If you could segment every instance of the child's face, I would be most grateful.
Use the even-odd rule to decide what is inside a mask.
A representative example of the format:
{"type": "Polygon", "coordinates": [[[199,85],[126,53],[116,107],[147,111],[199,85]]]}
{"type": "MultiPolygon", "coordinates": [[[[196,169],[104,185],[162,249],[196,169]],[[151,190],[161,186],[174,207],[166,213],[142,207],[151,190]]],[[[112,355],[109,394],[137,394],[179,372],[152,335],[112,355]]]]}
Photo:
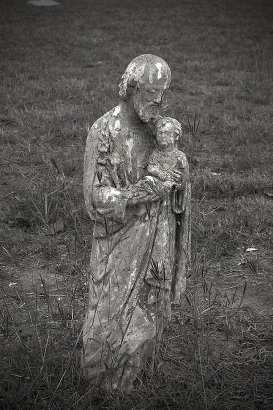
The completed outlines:
{"type": "Polygon", "coordinates": [[[160,148],[165,148],[169,147],[170,148],[174,147],[176,138],[175,127],[170,123],[164,123],[157,131],[157,142],[160,148]]]}

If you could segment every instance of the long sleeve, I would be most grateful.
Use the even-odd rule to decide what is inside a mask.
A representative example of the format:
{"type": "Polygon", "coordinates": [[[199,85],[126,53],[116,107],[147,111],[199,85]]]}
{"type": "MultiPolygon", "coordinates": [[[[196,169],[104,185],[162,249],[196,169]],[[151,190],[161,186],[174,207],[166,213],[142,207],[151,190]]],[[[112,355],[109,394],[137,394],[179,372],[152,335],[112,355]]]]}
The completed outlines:
{"type": "Polygon", "coordinates": [[[111,144],[108,126],[108,119],[105,115],[91,127],[87,139],[84,163],[84,193],[86,205],[91,219],[99,223],[104,223],[106,217],[112,219],[117,222],[121,222],[124,217],[127,202],[117,187],[117,176],[115,172],[111,172],[111,163],[108,161],[111,153],[111,144]]]}

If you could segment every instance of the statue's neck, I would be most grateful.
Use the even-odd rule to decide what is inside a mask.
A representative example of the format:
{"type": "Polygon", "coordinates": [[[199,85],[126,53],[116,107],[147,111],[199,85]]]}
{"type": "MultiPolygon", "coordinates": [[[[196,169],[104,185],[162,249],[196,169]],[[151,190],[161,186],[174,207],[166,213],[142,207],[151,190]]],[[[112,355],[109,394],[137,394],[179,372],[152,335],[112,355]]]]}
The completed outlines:
{"type": "Polygon", "coordinates": [[[121,111],[120,112],[121,117],[124,124],[125,125],[126,124],[128,128],[131,128],[138,129],[140,133],[144,133],[150,135],[151,138],[154,139],[155,132],[154,125],[153,123],[145,123],[140,119],[135,110],[130,100],[128,101],[122,101],[120,104],[121,111]]]}
{"type": "Polygon", "coordinates": [[[124,120],[125,121],[132,126],[140,127],[142,126],[143,128],[144,124],[140,119],[135,110],[131,101],[130,100],[128,101],[123,101],[120,103],[121,111],[121,115],[124,120]]]}

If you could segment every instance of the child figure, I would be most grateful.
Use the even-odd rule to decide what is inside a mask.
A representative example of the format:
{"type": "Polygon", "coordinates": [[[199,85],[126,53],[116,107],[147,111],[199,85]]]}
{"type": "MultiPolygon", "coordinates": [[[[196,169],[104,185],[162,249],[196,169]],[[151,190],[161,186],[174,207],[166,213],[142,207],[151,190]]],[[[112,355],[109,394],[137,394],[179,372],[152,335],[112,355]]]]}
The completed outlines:
{"type": "Polygon", "coordinates": [[[159,217],[157,229],[157,235],[155,239],[153,250],[156,260],[156,265],[154,261],[150,269],[146,274],[145,282],[151,286],[148,296],[148,304],[155,305],[166,299],[166,292],[171,292],[172,286],[171,275],[164,276],[166,272],[173,272],[173,266],[167,262],[173,259],[173,254],[180,251],[175,250],[173,246],[176,236],[179,237],[181,226],[181,215],[185,210],[187,198],[188,168],[188,163],[185,154],[177,148],[177,141],[181,137],[182,131],[180,123],[176,120],[168,117],[164,117],[159,120],[156,127],[156,135],[157,147],[151,152],[147,168],[147,176],[143,177],[143,181],[150,181],[150,184],[160,191],[165,191],[167,194],[162,202],[162,212],[177,214],[175,228],[171,223],[167,228],[159,217]],[[157,276],[153,272],[157,271],[157,276]]]}
{"type": "Polygon", "coordinates": [[[188,175],[188,163],[185,154],[177,148],[177,142],[182,133],[181,126],[177,120],[169,117],[163,117],[158,121],[157,126],[156,139],[158,146],[152,152],[149,159],[147,167],[147,175],[142,178],[132,187],[131,191],[126,190],[129,195],[130,204],[133,205],[134,202],[130,199],[130,192],[136,197],[139,193],[139,197],[144,196],[148,192],[152,192],[156,195],[165,192],[165,194],[171,193],[171,203],[173,212],[178,213],[183,212],[184,200],[183,201],[186,182],[184,176],[188,175]]]}
{"type": "Polygon", "coordinates": [[[174,175],[178,176],[184,173],[188,166],[185,154],[177,148],[177,141],[181,136],[182,132],[180,123],[175,119],[168,117],[164,117],[159,120],[157,124],[157,131],[156,138],[158,147],[154,149],[150,157],[147,170],[149,175],[157,178],[164,183],[165,187],[180,186],[182,189],[183,178],[179,184],[176,177],[174,180],[174,175]]]}

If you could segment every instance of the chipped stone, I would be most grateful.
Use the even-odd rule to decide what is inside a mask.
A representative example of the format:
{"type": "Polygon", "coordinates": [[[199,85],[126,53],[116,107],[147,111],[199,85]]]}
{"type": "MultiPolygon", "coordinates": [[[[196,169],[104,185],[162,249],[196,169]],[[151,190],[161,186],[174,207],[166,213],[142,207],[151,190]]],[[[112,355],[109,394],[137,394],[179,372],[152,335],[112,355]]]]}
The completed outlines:
{"type": "Polygon", "coordinates": [[[119,120],[117,120],[116,119],[115,124],[114,126],[115,130],[119,131],[121,129],[121,125],[119,120]]]}
{"type": "Polygon", "coordinates": [[[120,106],[118,106],[114,109],[113,113],[113,116],[116,117],[120,112],[120,106]]]}

